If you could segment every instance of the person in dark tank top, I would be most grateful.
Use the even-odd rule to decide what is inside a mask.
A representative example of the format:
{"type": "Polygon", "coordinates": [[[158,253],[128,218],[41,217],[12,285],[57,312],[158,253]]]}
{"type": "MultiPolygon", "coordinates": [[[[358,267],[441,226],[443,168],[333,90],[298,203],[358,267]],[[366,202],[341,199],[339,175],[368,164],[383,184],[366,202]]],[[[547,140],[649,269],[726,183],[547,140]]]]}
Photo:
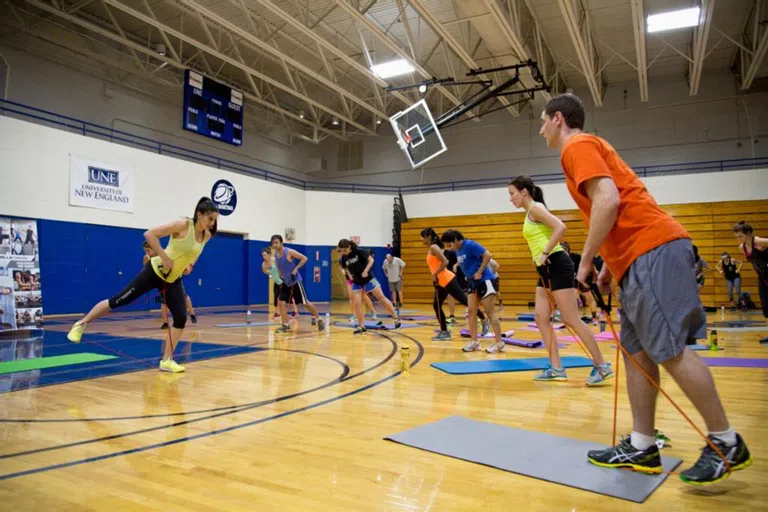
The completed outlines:
{"type": "Polygon", "coordinates": [[[722,252],[721,259],[716,265],[717,271],[725,278],[727,286],[730,307],[734,308],[738,299],[741,294],[741,276],[740,272],[743,265],[743,262],[731,258],[727,252],[722,252]]]}

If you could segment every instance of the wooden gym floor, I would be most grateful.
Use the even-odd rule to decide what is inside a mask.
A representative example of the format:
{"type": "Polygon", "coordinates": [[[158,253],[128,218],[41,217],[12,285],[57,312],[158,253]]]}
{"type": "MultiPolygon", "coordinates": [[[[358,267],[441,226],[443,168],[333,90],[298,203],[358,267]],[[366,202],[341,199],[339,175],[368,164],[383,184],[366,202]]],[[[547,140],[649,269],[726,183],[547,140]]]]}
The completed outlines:
{"type": "MultiPolygon", "coordinates": [[[[430,362],[544,355],[546,351],[509,347],[504,355],[464,354],[456,327],[453,342],[431,342],[434,320],[419,327],[352,337],[351,330],[333,326],[328,335],[314,331],[304,315],[297,333],[275,336],[274,327],[222,328],[214,324],[244,322],[244,314],[200,311],[198,324],[189,328],[180,350],[204,343],[248,348],[248,352],[189,362],[185,374],[172,375],[131,365],[131,357],[119,357],[111,367],[139,370],[102,376],[95,369],[90,378],[13,391],[0,395],[0,499],[6,510],[249,510],[440,511],[463,510],[621,511],[640,510],[760,510],[768,500],[766,449],[768,445],[768,381],[765,369],[712,368],[732,423],[748,442],[756,463],[714,487],[690,487],[672,475],[644,505],[636,504],[457,460],[382,440],[387,435],[453,415],[603,443],[611,442],[613,386],[588,389],[582,385],[589,369],[570,369],[568,383],[535,383],[530,372],[451,376],[429,367],[430,362]],[[399,374],[401,343],[410,345],[412,368],[408,374],[399,374]]],[[[153,356],[164,334],[157,313],[117,315],[91,326],[78,350],[98,352],[101,347],[150,347],[153,356]]],[[[703,442],[671,406],[660,397],[657,426],[673,441],[664,453],[684,458],[683,469],[696,460],[703,442]]],[[[748,330],[720,333],[721,357],[768,357],[768,347],[757,341],[767,333],[748,330]]],[[[628,433],[632,427],[622,377],[620,381],[619,432],[628,433]]],[[[670,378],[664,374],[661,385],[701,424],[699,417],[670,378]]],[[[70,320],[46,328],[46,346],[61,344],[70,320]]],[[[539,339],[520,322],[504,321],[503,329],[517,329],[517,337],[539,339]]],[[[600,344],[607,359],[616,360],[610,341],[600,344]]],[[[341,315],[349,311],[346,303],[335,303],[332,309],[341,315]]],[[[563,355],[582,355],[578,347],[570,344],[563,355]]],[[[506,307],[505,316],[512,317],[522,309],[506,307]]],[[[267,321],[267,313],[254,314],[254,322],[267,321]]],[[[68,373],[52,371],[65,382],[68,373]]],[[[422,304],[420,314],[431,314],[422,304]]],[[[760,316],[740,317],[760,321],[760,316]]]]}

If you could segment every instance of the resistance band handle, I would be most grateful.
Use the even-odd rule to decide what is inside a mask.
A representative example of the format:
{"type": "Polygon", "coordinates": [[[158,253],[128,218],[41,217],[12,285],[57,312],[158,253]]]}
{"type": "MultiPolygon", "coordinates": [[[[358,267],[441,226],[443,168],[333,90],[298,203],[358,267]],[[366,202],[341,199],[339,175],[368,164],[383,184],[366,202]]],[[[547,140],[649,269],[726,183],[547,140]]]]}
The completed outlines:
{"type": "Polygon", "coordinates": [[[610,315],[612,307],[611,305],[612,299],[612,294],[608,294],[608,303],[606,304],[600,291],[595,283],[590,283],[590,290],[595,300],[598,307],[607,314],[610,315]]]}

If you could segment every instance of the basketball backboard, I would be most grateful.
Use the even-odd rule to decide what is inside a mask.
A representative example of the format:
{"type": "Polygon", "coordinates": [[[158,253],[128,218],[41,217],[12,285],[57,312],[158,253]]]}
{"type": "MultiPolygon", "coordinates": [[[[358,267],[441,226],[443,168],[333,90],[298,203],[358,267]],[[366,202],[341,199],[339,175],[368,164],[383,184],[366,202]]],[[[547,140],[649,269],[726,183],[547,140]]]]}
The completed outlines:
{"type": "Polygon", "coordinates": [[[425,100],[422,99],[404,111],[398,113],[391,117],[390,121],[398,140],[398,144],[406,155],[412,167],[417,168],[446,151],[447,149],[437,126],[425,100]]]}

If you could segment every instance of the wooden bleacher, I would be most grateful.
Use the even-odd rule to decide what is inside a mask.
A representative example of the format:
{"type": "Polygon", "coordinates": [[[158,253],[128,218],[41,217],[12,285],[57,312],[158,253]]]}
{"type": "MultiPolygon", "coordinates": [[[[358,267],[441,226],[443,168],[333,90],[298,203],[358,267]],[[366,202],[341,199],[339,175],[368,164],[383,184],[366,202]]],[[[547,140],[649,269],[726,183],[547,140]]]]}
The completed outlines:
{"type": "MultiPolygon", "coordinates": [[[[468,238],[476,240],[490,250],[500,265],[500,283],[504,305],[526,306],[533,300],[537,276],[522,231],[524,213],[502,213],[459,216],[412,218],[402,226],[402,257],[407,263],[404,273],[404,295],[407,303],[431,303],[434,293],[426,263],[426,249],[422,244],[419,234],[424,227],[433,227],[439,234],[450,228],[458,229],[468,238]]],[[[714,267],[723,251],[727,252],[735,259],[744,260],[732,231],[733,225],[743,219],[754,226],[757,234],[768,235],[768,200],[757,200],[669,205],[662,206],[686,227],[699,249],[699,254],[711,267],[701,294],[704,305],[719,307],[728,304],[726,282],[714,267]]],[[[586,235],[586,228],[578,210],[560,210],[553,212],[566,223],[568,230],[565,237],[575,252],[581,252],[586,235]]],[[[746,261],[742,271],[742,291],[749,292],[754,302],[759,305],[757,278],[750,265],[746,261]]]]}

